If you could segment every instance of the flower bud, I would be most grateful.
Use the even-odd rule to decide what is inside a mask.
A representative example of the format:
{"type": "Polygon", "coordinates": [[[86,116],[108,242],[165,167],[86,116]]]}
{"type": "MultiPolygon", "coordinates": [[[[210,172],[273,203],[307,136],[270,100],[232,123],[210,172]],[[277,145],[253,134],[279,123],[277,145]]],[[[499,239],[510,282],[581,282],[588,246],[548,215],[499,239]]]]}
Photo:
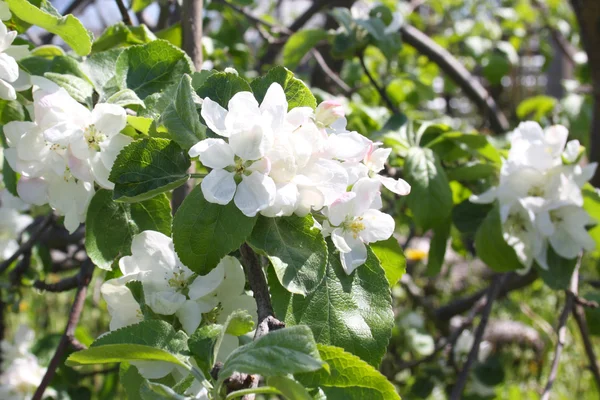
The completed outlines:
{"type": "Polygon", "coordinates": [[[340,118],[342,118],[346,115],[343,107],[341,103],[337,100],[327,100],[318,105],[315,111],[315,119],[317,123],[324,126],[328,126],[340,118]]]}

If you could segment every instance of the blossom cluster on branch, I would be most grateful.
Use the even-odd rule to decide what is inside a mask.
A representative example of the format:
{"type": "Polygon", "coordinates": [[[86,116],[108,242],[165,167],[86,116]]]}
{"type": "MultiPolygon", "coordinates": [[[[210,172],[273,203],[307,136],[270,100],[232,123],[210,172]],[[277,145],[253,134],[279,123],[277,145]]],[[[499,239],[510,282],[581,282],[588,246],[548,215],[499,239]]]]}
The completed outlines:
{"type": "Polygon", "coordinates": [[[582,188],[593,175],[597,167],[597,163],[591,163],[582,167],[578,162],[583,152],[578,140],[567,141],[568,131],[564,126],[555,125],[543,130],[536,122],[523,122],[509,135],[511,147],[507,158],[502,166],[498,185],[479,195],[470,196],[473,203],[491,203],[498,200],[504,239],[515,251],[526,270],[530,268],[535,260],[541,268],[548,269],[548,245],[561,257],[572,259],[579,255],[582,250],[590,251],[595,248],[595,243],[585,227],[596,223],[583,208],[582,188]]]}

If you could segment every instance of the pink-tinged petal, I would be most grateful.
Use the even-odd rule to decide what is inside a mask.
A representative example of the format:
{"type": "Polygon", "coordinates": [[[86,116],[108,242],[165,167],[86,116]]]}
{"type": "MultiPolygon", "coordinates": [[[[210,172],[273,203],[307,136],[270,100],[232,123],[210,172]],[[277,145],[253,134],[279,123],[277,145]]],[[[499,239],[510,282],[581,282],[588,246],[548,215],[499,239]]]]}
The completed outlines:
{"type": "Polygon", "coordinates": [[[92,112],[92,122],[97,130],[108,137],[112,137],[120,132],[125,128],[127,121],[126,113],[124,108],[115,104],[99,103],[94,108],[92,112]]]}
{"type": "Polygon", "coordinates": [[[345,193],[348,185],[348,174],[343,166],[339,162],[332,160],[320,159],[304,170],[305,176],[312,181],[315,186],[321,191],[324,197],[324,201],[325,205],[329,205],[344,193],[345,193]]]}
{"type": "Polygon", "coordinates": [[[390,148],[376,148],[366,156],[364,161],[371,171],[376,172],[376,173],[384,169],[386,161],[391,153],[392,149],[390,148]]]}
{"type": "Polygon", "coordinates": [[[411,186],[407,182],[402,179],[394,179],[390,177],[379,176],[380,181],[387,189],[396,194],[403,196],[410,194],[411,186]]]}
{"type": "Polygon", "coordinates": [[[234,201],[237,207],[248,217],[254,217],[257,213],[273,204],[276,196],[276,186],[273,180],[269,177],[263,174],[254,171],[251,175],[242,177],[242,181],[238,186],[235,196],[234,201]]]}
{"type": "Polygon", "coordinates": [[[326,100],[319,104],[315,111],[315,117],[316,121],[324,126],[329,126],[336,121],[341,118],[345,118],[345,113],[344,108],[341,102],[335,99],[329,99],[331,100],[326,100]]]}
{"type": "Polygon", "coordinates": [[[206,200],[212,203],[215,203],[223,205],[228,204],[234,197],[236,190],[236,184],[234,178],[234,173],[221,169],[214,169],[202,180],[201,185],[202,191],[206,200]]]}
{"type": "Polygon", "coordinates": [[[353,212],[355,216],[359,216],[368,209],[378,209],[382,207],[381,193],[380,190],[381,184],[379,180],[370,178],[362,178],[352,187],[352,192],[356,193],[355,207],[353,212]]]}
{"type": "Polygon", "coordinates": [[[349,275],[357,268],[365,263],[367,258],[367,249],[365,245],[362,241],[355,239],[351,236],[347,236],[347,241],[352,249],[350,252],[344,253],[340,253],[340,259],[343,268],[345,272],[349,275]]]}
{"type": "Polygon", "coordinates": [[[191,147],[188,153],[190,157],[198,157],[204,166],[215,169],[222,169],[235,163],[234,160],[235,155],[229,144],[222,139],[207,138],[201,141],[191,147]]]}
{"type": "MultiPolygon", "coordinates": [[[[67,159],[69,168],[74,177],[80,180],[87,181],[93,181],[94,177],[92,173],[91,168],[87,160],[82,160],[76,157],[71,154],[68,154],[67,159]]],[[[99,161],[99,158],[96,159],[99,161]]]]}
{"type": "Polygon", "coordinates": [[[361,215],[362,220],[361,221],[364,225],[364,229],[358,233],[365,243],[370,243],[388,239],[393,234],[395,226],[395,221],[391,216],[378,210],[368,210],[361,215]]]}
{"type": "Polygon", "coordinates": [[[207,97],[203,101],[201,112],[202,117],[210,129],[217,134],[224,137],[228,137],[229,133],[225,124],[225,120],[229,112],[226,110],[217,103],[213,101],[207,97]]]}
{"type": "Polygon", "coordinates": [[[47,191],[48,187],[47,182],[40,178],[29,178],[21,177],[17,185],[17,192],[20,198],[25,202],[29,204],[38,205],[43,205],[48,203],[48,196],[47,191]]]}

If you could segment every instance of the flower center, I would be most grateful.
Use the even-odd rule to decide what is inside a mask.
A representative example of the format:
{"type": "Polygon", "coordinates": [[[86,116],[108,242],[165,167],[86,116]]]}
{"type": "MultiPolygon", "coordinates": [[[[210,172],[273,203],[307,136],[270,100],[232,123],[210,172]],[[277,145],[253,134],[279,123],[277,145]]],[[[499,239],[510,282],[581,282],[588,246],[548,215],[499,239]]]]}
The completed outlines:
{"type": "Polygon", "coordinates": [[[551,211],[550,214],[550,219],[554,224],[558,224],[562,222],[563,222],[563,217],[556,212],[555,211],[551,211]]]}
{"type": "Polygon", "coordinates": [[[182,290],[187,287],[188,280],[186,278],[183,270],[179,270],[179,271],[173,273],[172,277],[168,280],[168,284],[173,288],[178,290],[182,290]]]}
{"type": "Polygon", "coordinates": [[[540,186],[534,186],[530,188],[528,192],[527,191],[528,196],[537,197],[544,197],[545,193],[544,189],[540,186]]]}
{"type": "Polygon", "coordinates": [[[526,219],[521,214],[518,213],[509,215],[507,220],[507,224],[508,230],[519,233],[520,232],[525,232],[527,231],[526,226],[527,226],[526,219]]]}
{"type": "Polygon", "coordinates": [[[352,232],[354,239],[358,238],[359,233],[365,229],[365,225],[362,217],[357,217],[355,218],[346,220],[343,224],[343,230],[346,231],[352,232]]]}
{"type": "Polygon", "coordinates": [[[87,143],[89,148],[96,151],[100,151],[100,143],[106,140],[106,136],[96,128],[94,124],[90,124],[85,130],[84,133],[84,137],[87,143]]]}

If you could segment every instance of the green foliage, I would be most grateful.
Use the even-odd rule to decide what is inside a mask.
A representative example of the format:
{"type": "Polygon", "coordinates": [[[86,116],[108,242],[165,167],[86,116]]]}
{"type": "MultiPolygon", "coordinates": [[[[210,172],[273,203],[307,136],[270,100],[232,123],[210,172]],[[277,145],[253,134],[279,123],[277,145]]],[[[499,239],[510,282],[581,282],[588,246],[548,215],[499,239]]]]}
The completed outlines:
{"type": "Polygon", "coordinates": [[[480,204],[472,203],[467,199],[454,207],[452,211],[452,217],[453,223],[460,232],[473,235],[489,213],[493,209],[493,205],[489,204],[480,204]]]}
{"type": "Polygon", "coordinates": [[[124,388],[127,395],[127,400],[141,400],[140,393],[140,388],[143,382],[144,382],[144,378],[141,376],[136,367],[133,366],[126,362],[122,362],[120,365],[119,376],[120,381],[124,388]]]}
{"type": "Polygon", "coordinates": [[[400,399],[393,386],[381,373],[360,358],[337,347],[319,344],[318,349],[322,359],[329,365],[330,371],[323,369],[309,373],[296,375],[297,380],[307,387],[320,387],[329,400],[379,399],[383,400],[400,399]]]}
{"type": "Polygon", "coordinates": [[[321,369],[326,365],[321,359],[311,330],[305,326],[293,326],[273,331],[257,340],[238,348],[231,353],[224,363],[219,375],[219,380],[222,382],[234,372],[253,374],[259,374],[266,377],[314,371],[321,369]]]}
{"type": "Polygon", "coordinates": [[[523,267],[517,256],[514,249],[505,242],[502,232],[502,228],[499,209],[497,204],[487,215],[480,225],[475,235],[475,246],[478,257],[495,271],[499,272],[514,271],[523,267]]]}
{"type": "Polygon", "coordinates": [[[126,47],[134,45],[139,45],[151,42],[157,38],[145,25],[135,26],[128,26],[121,22],[117,23],[117,24],[110,26],[104,31],[102,35],[95,40],[92,46],[92,51],[95,53],[105,51],[117,47],[126,47]]]}
{"type": "Polygon", "coordinates": [[[430,243],[430,247],[427,266],[427,276],[435,276],[440,273],[443,264],[451,229],[451,220],[449,217],[448,220],[433,228],[433,236],[430,243]]]}
{"type": "Polygon", "coordinates": [[[251,233],[258,217],[251,218],[246,216],[231,202],[225,206],[208,202],[204,197],[200,185],[197,185],[185,199],[176,213],[173,224],[173,237],[176,251],[181,261],[193,271],[200,274],[206,274],[216,267],[222,257],[239,248],[251,233]]]}
{"type": "Polygon", "coordinates": [[[144,102],[139,98],[135,92],[130,89],[124,89],[115,93],[108,98],[106,102],[118,105],[123,107],[134,106],[139,106],[145,108],[144,102]]]}
{"type": "Polygon", "coordinates": [[[132,46],[122,51],[117,60],[115,80],[116,86],[120,89],[130,88],[143,100],[149,95],[162,92],[168,87],[179,82],[184,73],[190,74],[193,68],[189,59],[185,53],[164,40],[156,40],[143,45],[132,46]]]}
{"type": "Polygon", "coordinates": [[[93,86],[85,80],[79,77],[69,74],[63,74],[51,72],[47,72],[43,75],[66,90],[69,95],[79,102],[87,105],[91,107],[93,103],[92,98],[94,91],[93,86]]]}
{"type": "Polygon", "coordinates": [[[273,273],[269,273],[269,281],[275,314],[284,320],[287,326],[306,324],[311,328],[318,343],[335,345],[353,353],[374,366],[378,366],[386,350],[393,322],[389,284],[376,256],[369,250],[367,261],[350,275],[346,274],[341,265],[339,254],[332,243],[328,241],[329,255],[325,278],[317,288],[305,297],[290,293],[278,284],[273,273]],[[370,331],[370,335],[366,336],[364,331],[370,331]]]}
{"type": "Polygon", "coordinates": [[[89,54],[92,46],[93,35],[89,32],[77,18],[72,15],[62,16],[54,9],[49,1],[45,0],[41,1],[39,8],[33,4],[26,0],[5,0],[10,8],[11,12],[21,20],[30,24],[35,25],[59,36],[78,54],[82,56],[89,54]]]}
{"type": "Polygon", "coordinates": [[[299,383],[293,379],[285,376],[271,376],[267,378],[267,385],[275,388],[279,390],[283,395],[286,399],[293,400],[312,400],[313,398],[309,393],[306,388],[299,383]]]}
{"type": "Polygon", "coordinates": [[[390,287],[396,284],[406,272],[406,258],[402,249],[396,238],[392,236],[388,239],[384,241],[381,241],[370,244],[371,249],[380,262],[382,268],[384,269],[386,277],[389,283],[390,287]]]}
{"type": "Polygon", "coordinates": [[[222,107],[227,108],[229,100],[238,92],[247,91],[251,91],[250,84],[242,78],[235,74],[226,72],[218,72],[208,76],[200,86],[195,90],[198,96],[203,99],[207,97],[221,105],[222,107]]]}
{"type": "Polygon", "coordinates": [[[191,77],[187,74],[182,77],[170,103],[162,114],[157,122],[160,128],[164,128],[168,133],[171,138],[185,150],[187,150],[201,140],[205,138],[206,127],[200,123],[200,118],[196,109],[196,105],[194,101],[194,92],[191,83],[191,77]]]}
{"type": "Polygon", "coordinates": [[[164,194],[139,203],[131,204],[115,202],[112,198],[113,192],[106,190],[99,190],[91,200],[86,217],[86,239],[85,243],[87,254],[98,268],[110,269],[113,262],[116,257],[130,254],[131,243],[133,236],[145,230],[155,230],[170,236],[171,226],[171,212],[168,198],[164,194]]]}
{"type": "Polygon", "coordinates": [[[254,249],[267,256],[282,286],[292,293],[306,295],[316,289],[323,279],[327,263],[328,252],[326,243],[312,216],[307,214],[306,218],[295,216],[276,218],[259,217],[248,242],[254,249]]]}
{"type": "Polygon", "coordinates": [[[452,195],[446,174],[436,154],[435,155],[431,149],[414,147],[408,150],[408,154],[405,160],[405,168],[406,180],[411,186],[411,192],[407,197],[407,203],[413,213],[414,218],[417,224],[424,229],[428,229],[441,224],[447,219],[451,212],[453,203],[452,200],[452,195]]]}
{"type": "Polygon", "coordinates": [[[543,95],[535,96],[522,101],[517,107],[516,111],[517,115],[520,119],[532,118],[536,121],[541,121],[545,117],[550,117],[557,104],[557,100],[555,98],[543,95]]]}
{"type": "Polygon", "coordinates": [[[558,290],[566,290],[570,289],[570,283],[573,272],[578,261],[577,257],[570,259],[566,259],[558,255],[551,246],[548,246],[547,255],[547,259],[548,269],[544,269],[536,263],[536,268],[540,277],[551,289],[558,290]]]}
{"type": "Polygon", "coordinates": [[[271,83],[277,83],[282,86],[288,102],[288,110],[297,107],[307,107],[316,108],[317,104],[314,96],[304,82],[294,77],[293,73],[284,67],[279,66],[272,69],[264,76],[256,79],[252,81],[251,86],[257,100],[261,103],[271,83]]]}
{"type": "Polygon", "coordinates": [[[126,202],[135,202],[149,199],[163,192],[171,190],[184,184],[189,178],[187,171],[190,166],[189,156],[174,142],[159,138],[146,138],[132,143],[125,147],[119,154],[110,173],[109,180],[115,183],[114,196],[115,200],[126,202]]]}
{"type": "Polygon", "coordinates": [[[328,35],[326,31],[322,29],[306,29],[293,33],[286,42],[283,49],[283,62],[286,67],[293,69],[298,66],[302,59],[317,43],[326,38],[328,35]]]}
{"type": "Polygon", "coordinates": [[[167,351],[146,345],[132,344],[111,344],[94,347],[71,354],[66,362],[66,366],[72,366],[96,364],[118,363],[124,361],[162,361],[185,367],[187,366],[177,357],[167,351]]]}

